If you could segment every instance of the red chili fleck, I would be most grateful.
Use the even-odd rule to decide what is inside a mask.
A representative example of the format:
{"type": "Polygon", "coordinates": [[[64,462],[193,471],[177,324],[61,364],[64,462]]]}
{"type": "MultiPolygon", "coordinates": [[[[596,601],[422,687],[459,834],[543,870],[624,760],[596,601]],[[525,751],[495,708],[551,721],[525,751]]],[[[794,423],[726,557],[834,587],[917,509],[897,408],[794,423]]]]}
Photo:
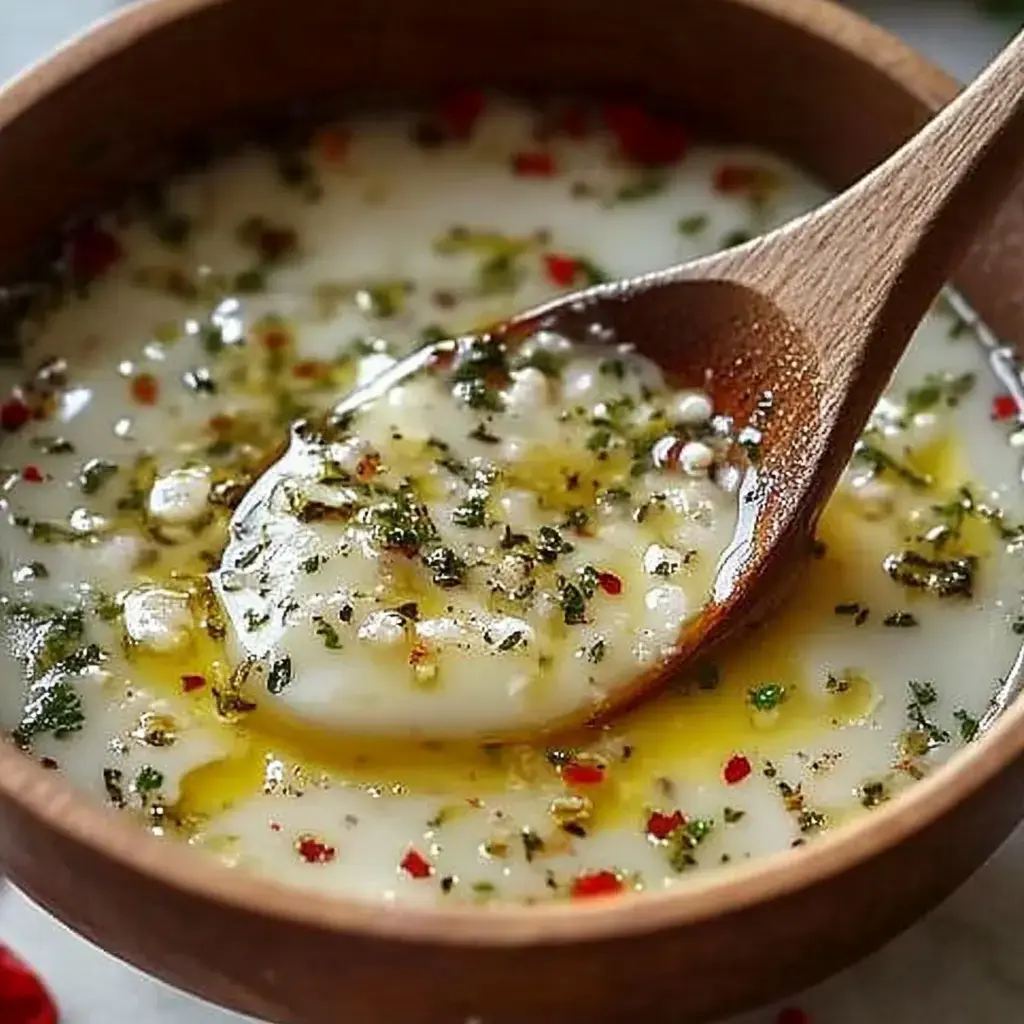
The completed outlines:
{"type": "Polygon", "coordinates": [[[730,194],[744,191],[752,187],[760,178],[762,173],[759,168],[750,165],[730,164],[722,164],[715,168],[713,175],[713,187],[720,192],[730,194]]]}
{"type": "Polygon", "coordinates": [[[57,1008],[51,995],[33,971],[8,948],[0,946],[0,1019],[6,1024],[58,1024],[57,1008]]]}
{"type": "Polygon", "coordinates": [[[443,99],[439,104],[437,114],[440,122],[450,136],[459,139],[465,139],[470,137],[477,122],[484,112],[486,105],[486,98],[480,90],[466,89],[454,92],[443,99]]]}
{"type": "Polygon", "coordinates": [[[552,177],[556,172],[556,166],[553,158],[549,153],[536,151],[537,152],[523,152],[515,154],[512,159],[512,168],[515,175],[523,177],[552,177]]]}
{"type": "Polygon", "coordinates": [[[577,899],[614,895],[622,892],[624,885],[622,881],[614,871],[605,870],[579,875],[573,881],[571,891],[572,898],[577,899]]]}
{"type": "Polygon", "coordinates": [[[5,431],[12,432],[19,430],[31,417],[31,411],[27,404],[15,397],[0,405],[0,425],[5,431]]]}
{"type": "Polygon", "coordinates": [[[325,378],[329,375],[330,369],[329,364],[322,361],[312,360],[307,360],[296,363],[292,369],[292,375],[298,379],[312,379],[325,378]]]}
{"type": "Polygon", "coordinates": [[[200,674],[186,674],[181,676],[182,688],[183,692],[190,693],[202,688],[206,685],[206,677],[200,674]]]}
{"type": "Polygon", "coordinates": [[[417,641],[412,646],[409,653],[408,660],[409,665],[415,666],[425,663],[430,656],[431,652],[427,644],[421,641],[417,641]]]}
{"type": "Polygon", "coordinates": [[[627,104],[610,104],[605,107],[603,113],[605,122],[616,137],[621,154],[633,162],[646,166],[659,166],[674,163],[685,155],[689,147],[689,138],[680,125],[653,116],[635,106],[627,104]]]}
{"type": "Polygon", "coordinates": [[[209,419],[208,424],[209,429],[214,433],[220,435],[226,434],[232,430],[234,423],[234,417],[224,414],[217,414],[209,419]]]}
{"type": "Polygon", "coordinates": [[[303,835],[298,838],[295,845],[297,853],[308,863],[328,863],[334,860],[336,856],[336,849],[311,835],[303,835]]]}
{"type": "Polygon", "coordinates": [[[741,782],[751,774],[752,770],[751,764],[748,758],[743,755],[738,754],[731,757],[725,765],[723,771],[723,778],[726,783],[732,785],[741,782]]]}
{"type": "Polygon", "coordinates": [[[600,589],[605,593],[611,596],[616,596],[622,593],[623,587],[623,583],[620,577],[613,573],[609,572],[599,572],[597,576],[597,583],[600,589]]]}
{"type": "Polygon", "coordinates": [[[271,820],[269,823],[269,827],[271,831],[278,832],[282,831],[282,826],[279,822],[271,820]]]}
{"type": "Polygon", "coordinates": [[[132,379],[130,387],[131,395],[136,402],[143,405],[155,405],[159,396],[159,383],[152,374],[144,373],[132,379]]]}
{"type": "Polygon", "coordinates": [[[1001,421],[1009,419],[1018,413],[1018,407],[1015,399],[1010,394],[1003,394],[995,397],[992,402],[991,413],[993,419],[997,421],[1001,421]]]}
{"type": "Polygon", "coordinates": [[[686,820],[681,811],[676,810],[669,814],[657,811],[651,813],[646,824],[646,831],[648,835],[657,840],[664,840],[668,838],[679,828],[685,824],[686,820]]]}
{"type": "Polygon", "coordinates": [[[263,332],[261,339],[262,343],[267,350],[273,352],[282,350],[288,347],[291,339],[289,333],[285,330],[278,328],[270,328],[263,332]]]}
{"type": "Polygon", "coordinates": [[[433,867],[424,856],[414,849],[410,849],[404,856],[400,863],[400,868],[413,879],[423,879],[429,877],[433,872],[433,867]]]}
{"type": "Polygon", "coordinates": [[[811,1024],[811,1017],[804,1011],[795,1007],[786,1007],[779,1011],[776,1020],[776,1024],[811,1024]]]}
{"type": "Polygon", "coordinates": [[[68,238],[66,246],[66,256],[72,276],[77,283],[86,284],[98,278],[108,271],[123,255],[121,244],[115,236],[95,223],[83,225],[68,238]]]}
{"type": "Polygon", "coordinates": [[[569,785],[596,785],[604,782],[606,771],[604,766],[600,764],[575,761],[569,761],[561,766],[560,773],[562,780],[569,785]]]}
{"type": "Polygon", "coordinates": [[[338,126],[327,126],[316,135],[320,153],[326,162],[334,164],[342,163],[347,156],[351,139],[347,130],[338,126]]]}
{"type": "Polygon", "coordinates": [[[40,469],[34,465],[27,465],[22,472],[22,478],[28,482],[38,483],[44,481],[44,476],[40,469]]]}
{"type": "Polygon", "coordinates": [[[575,281],[579,268],[579,262],[574,258],[560,253],[550,253],[543,256],[544,267],[548,279],[555,285],[561,287],[571,287],[575,281]]]}
{"type": "Polygon", "coordinates": [[[440,372],[446,370],[451,367],[455,359],[455,350],[451,347],[433,350],[428,357],[427,365],[430,370],[440,372]]]}
{"type": "Polygon", "coordinates": [[[376,454],[367,454],[361,458],[357,464],[355,472],[359,481],[363,482],[367,482],[377,475],[380,464],[380,457],[376,454]]]}

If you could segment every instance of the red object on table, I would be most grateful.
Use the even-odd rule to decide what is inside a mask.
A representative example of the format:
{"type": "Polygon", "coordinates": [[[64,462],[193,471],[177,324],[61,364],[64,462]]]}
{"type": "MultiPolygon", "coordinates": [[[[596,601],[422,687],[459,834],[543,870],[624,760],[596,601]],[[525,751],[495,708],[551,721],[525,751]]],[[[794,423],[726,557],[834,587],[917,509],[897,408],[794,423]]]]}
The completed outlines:
{"type": "Polygon", "coordinates": [[[0,1024],[59,1024],[58,1012],[52,996],[29,966],[5,946],[0,945],[0,1024]]]}

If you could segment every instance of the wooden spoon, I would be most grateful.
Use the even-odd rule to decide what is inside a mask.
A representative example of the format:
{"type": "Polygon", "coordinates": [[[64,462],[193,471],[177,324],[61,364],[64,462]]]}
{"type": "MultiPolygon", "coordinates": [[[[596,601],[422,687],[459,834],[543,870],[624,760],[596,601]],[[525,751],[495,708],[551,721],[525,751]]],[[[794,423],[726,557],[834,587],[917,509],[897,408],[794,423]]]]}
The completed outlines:
{"type": "MultiPolygon", "coordinates": [[[[631,345],[660,364],[673,381],[708,389],[717,409],[760,431],[759,456],[749,467],[740,494],[740,526],[719,567],[712,594],[703,612],[685,626],[672,657],[611,695],[590,719],[600,719],[637,701],[706,653],[710,646],[763,615],[798,577],[797,568],[813,548],[813,533],[824,504],[838,482],[870,414],[919,322],[973,241],[1024,172],[1024,33],[1020,34],[973,85],[885,163],[832,202],[774,232],[726,252],[629,281],[601,285],[564,297],[512,319],[493,334],[549,329],[577,339],[592,338],[594,324],[604,328],[602,335],[631,345]]],[[[356,409],[416,372],[455,341],[422,348],[335,407],[335,417],[356,409]]]]}

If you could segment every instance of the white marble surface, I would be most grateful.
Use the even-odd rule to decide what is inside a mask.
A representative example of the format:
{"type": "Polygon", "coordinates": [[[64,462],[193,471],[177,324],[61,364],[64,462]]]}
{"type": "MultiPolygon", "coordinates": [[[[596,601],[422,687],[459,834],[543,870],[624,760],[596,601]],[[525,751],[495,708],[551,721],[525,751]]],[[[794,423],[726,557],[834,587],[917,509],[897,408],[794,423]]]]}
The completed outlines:
{"type": "MultiPolygon", "coordinates": [[[[1019,830],[992,861],[946,904],[878,954],[790,1002],[806,1010],[813,1024],[859,1024],[876,1019],[884,1024],[1012,1024],[1024,1018],[1024,832],[1019,830]]],[[[60,1001],[63,1024],[243,1024],[245,1019],[199,1002],[141,975],[74,936],[10,888],[0,900],[0,939],[16,948],[42,973],[60,1001]]],[[[961,78],[970,77],[990,57],[1014,26],[981,18],[969,3],[958,0],[861,0],[856,6],[901,34],[961,78]]],[[[114,0],[0,0],[0,81],[12,75],[91,20],[119,6],[114,0]]],[[[773,1024],[778,1008],[765,1008],[728,1024],[773,1024]]]]}

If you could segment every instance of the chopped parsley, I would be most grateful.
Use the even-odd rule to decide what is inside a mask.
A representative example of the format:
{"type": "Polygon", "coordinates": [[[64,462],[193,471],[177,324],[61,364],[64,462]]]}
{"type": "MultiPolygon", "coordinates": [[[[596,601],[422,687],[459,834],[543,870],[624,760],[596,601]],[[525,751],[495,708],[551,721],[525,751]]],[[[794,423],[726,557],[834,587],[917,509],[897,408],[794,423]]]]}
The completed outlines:
{"type": "Polygon", "coordinates": [[[164,776],[161,772],[149,765],[144,765],[138,770],[132,785],[133,790],[140,796],[144,803],[148,800],[149,796],[159,790],[164,782],[164,776]]]}
{"type": "Polygon", "coordinates": [[[586,603],[583,593],[579,587],[568,580],[562,579],[559,583],[559,601],[563,614],[563,619],[566,625],[578,625],[586,622],[586,603]]]}
{"type": "Polygon", "coordinates": [[[555,528],[548,526],[542,526],[539,530],[535,547],[539,560],[549,564],[554,562],[560,555],[569,553],[573,551],[573,546],[562,538],[561,534],[555,528]]]}
{"type": "Polygon", "coordinates": [[[775,710],[786,700],[787,690],[782,684],[771,683],[759,686],[748,691],[748,704],[757,711],[766,712],[775,710]]]}
{"type": "Polygon", "coordinates": [[[321,616],[314,616],[312,621],[315,623],[315,634],[321,638],[325,647],[332,650],[341,649],[342,645],[338,630],[321,616]]]}
{"type": "Polygon", "coordinates": [[[436,547],[421,556],[424,564],[431,573],[432,581],[438,586],[446,589],[460,585],[465,581],[466,565],[450,547],[436,547]]]}
{"type": "Polygon", "coordinates": [[[13,738],[19,746],[26,747],[39,735],[50,734],[57,739],[62,739],[80,730],[85,721],[81,698],[71,682],[65,678],[58,678],[36,684],[29,690],[29,698],[19,723],[13,733],[13,738]]]}
{"type": "Polygon", "coordinates": [[[274,695],[280,694],[292,682],[292,659],[288,656],[284,656],[274,660],[267,678],[267,690],[274,695]]]}
{"type": "Polygon", "coordinates": [[[109,479],[117,473],[118,467],[115,463],[99,458],[95,458],[88,461],[83,465],[78,478],[80,488],[84,494],[91,495],[97,493],[109,479]]]}
{"type": "Polygon", "coordinates": [[[867,466],[876,474],[881,475],[889,473],[917,489],[927,489],[935,483],[930,475],[919,472],[906,462],[896,459],[881,448],[862,437],[856,444],[853,455],[854,460],[867,466]]]}
{"type": "Polygon", "coordinates": [[[679,233],[685,236],[691,237],[701,233],[707,228],[709,221],[708,215],[702,214],[698,214],[681,218],[677,221],[676,228],[679,233]]]}
{"type": "Polygon", "coordinates": [[[693,852],[712,832],[715,824],[709,819],[695,818],[687,821],[673,832],[669,839],[667,850],[669,866],[678,873],[698,864],[693,852]]]}
{"type": "Polygon", "coordinates": [[[481,528],[487,524],[487,504],[488,492],[477,488],[471,488],[462,504],[453,509],[451,515],[453,523],[464,528],[481,528]]]}
{"type": "Polygon", "coordinates": [[[971,742],[978,734],[980,726],[979,720],[975,717],[971,715],[963,708],[958,708],[953,712],[953,717],[957,724],[961,739],[965,742],[971,742]]]}
{"type": "Polygon", "coordinates": [[[970,372],[960,374],[942,373],[929,373],[918,387],[909,389],[905,397],[904,405],[907,415],[912,417],[920,413],[930,411],[937,406],[956,407],[962,399],[971,392],[976,382],[976,375],[970,372]]]}
{"type": "Polygon", "coordinates": [[[941,598],[954,597],[969,597],[973,596],[976,559],[971,556],[948,559],[930,559],[912,550],[888,555],[883,561],[883,568],[892,579],[908,588],[926,590],[941,598]]]}

